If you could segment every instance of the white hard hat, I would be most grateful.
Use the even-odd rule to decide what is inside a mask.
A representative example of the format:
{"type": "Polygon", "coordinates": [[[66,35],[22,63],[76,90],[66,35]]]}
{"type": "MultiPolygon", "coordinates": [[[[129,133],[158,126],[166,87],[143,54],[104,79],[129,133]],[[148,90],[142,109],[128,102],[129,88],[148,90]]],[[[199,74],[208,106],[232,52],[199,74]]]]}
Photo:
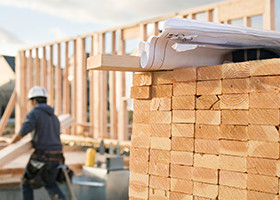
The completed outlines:
{"type": "Polygon", "coordinates": [[[43,97],[47,98],[47,92],[43,87],[37,86],[32,87],[29,91],[28,96],[27,95],[28,99],[30,99],[36,97],[43,97]]]}

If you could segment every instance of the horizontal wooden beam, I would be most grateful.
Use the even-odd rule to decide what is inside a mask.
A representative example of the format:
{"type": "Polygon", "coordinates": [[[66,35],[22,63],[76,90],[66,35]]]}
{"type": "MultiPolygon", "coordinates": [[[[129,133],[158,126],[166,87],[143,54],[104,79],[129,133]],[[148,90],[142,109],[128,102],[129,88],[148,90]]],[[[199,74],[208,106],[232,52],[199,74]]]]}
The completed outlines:
{"type": "Polygon", "coordinates": [[[141,68],[140,63],[140,57],[136,56],[122,55],[112,55],[104,54],[100,54],[98,55],[89,57],[87,60],[87,69],[90,70],[96,70],[115,71],[130,71],[134,72],[143,71],[152,71],[145,69],[141,68]]]}

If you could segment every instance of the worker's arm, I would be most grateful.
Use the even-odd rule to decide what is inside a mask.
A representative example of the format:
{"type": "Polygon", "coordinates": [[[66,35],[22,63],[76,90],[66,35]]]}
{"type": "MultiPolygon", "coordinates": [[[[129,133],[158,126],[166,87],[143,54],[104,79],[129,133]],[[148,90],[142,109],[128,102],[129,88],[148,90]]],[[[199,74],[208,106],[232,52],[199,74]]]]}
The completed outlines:
{"type": "Polygon", "coordinates": [[[14,134],[10,142],[10,144],[12,144],[20,140],[22,137],[19,133],[15,134],[14,134]]]}

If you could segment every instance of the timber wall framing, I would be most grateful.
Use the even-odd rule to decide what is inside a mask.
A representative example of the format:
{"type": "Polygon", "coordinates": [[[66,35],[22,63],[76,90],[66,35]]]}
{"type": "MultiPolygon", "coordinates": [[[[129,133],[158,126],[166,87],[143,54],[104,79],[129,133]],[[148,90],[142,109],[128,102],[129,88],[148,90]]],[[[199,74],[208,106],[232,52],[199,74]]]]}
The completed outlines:
{"type": "Polygon", "coordinates": [[[130,200],[167,199],[177,200],[186,199],[227,199],[234,200],[279,199],[279,188],[280,168],[279,149],[280,99],[280,59],[273,59],[205,67],[176,69],[172,71],[134,73],[131,97],[134,98],[134,111],[133,132],[131,141],[130,170],[130,187],[129,192],[130,200]]]}
{"type": "Polygon", "coordinates": [[[91,55],[95,55],[99,53],[126,54],[126,42],[131,39],[138,38],[141,40],[147,40],[150,36],[160,34],[161,22],[170,17],[179,17],[195,19],[197,14],[206,13],[206,21],[212,21],[222,23],[230,23],[232,19],[243,18],[245,26],[250,26],[250,17],[258,15],[263,15],[263,24],[265,29],[274,29],[274,0],[253,0],[233,0],[235,1],[224,2],[185,11],[129,25],[87,34],[81,36],[48,43],[20,50],[16,59],[16,90],[17,94],[16,109],[16,131],[18,131],[26,113],[30,110],[26,98],[28,90],[35,85],[40,85],[46,87],[49,93],[49,98],[48,103],[54,107],[57,114],[70,114],[76,119],[76,123],[71,129],[65,132],[74,135],[83,133],[83,127],[89,125],[90,129],[89,136],[95,138],[112,138],[122,140],[129,140],[127,101],[125,92],[126,78],[124,72],[116,72],[86,71],[86,62],[87,54],[91,55]],[[110,134],[107,133],[107,114],[108,106],[106,105],[110,105],[110,134]],[[116,98],[116,82],[121,89],[118,102],[116,98]],[[71,67],[72,75],[71,81],[68,81],[68,77],[71,67]],[[105,46],[111,46],[111,52],[106,51],[105,46]],[[85,41],[90,41],[90,47],[87,48],[88,43],[85,41]],[[86,105],[89,98],[89,106],[86,105]],[[87,116],[88,110],[90,114],[87,116]]]}

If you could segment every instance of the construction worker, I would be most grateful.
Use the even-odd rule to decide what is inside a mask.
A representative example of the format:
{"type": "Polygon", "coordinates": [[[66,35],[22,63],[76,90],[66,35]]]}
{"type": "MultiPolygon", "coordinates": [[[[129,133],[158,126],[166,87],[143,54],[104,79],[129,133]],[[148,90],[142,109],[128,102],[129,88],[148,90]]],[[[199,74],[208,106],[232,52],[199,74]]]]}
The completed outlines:
{"type": "Polygon", "coordinates": [[[27,114],[19,132],[13,136],[11,143],[15,143],[28,133],[32,132],[32,142],[35,150],[32,154],[24,172],[21,183],[21,187],[24,200],[34,200],[33,190],[44,186],[52,200],[65,200],[65,197],[56,183],[55,180],[58,173],[58,166],[64,163],[64,159],[62,151],[62,144],[60,138],[60,123],[57,117],[55,116],[53,108],[46,104],[47,100],[47,93],[45,89],[38,86],[33,86],[28,93],[28,98],[31,102],[33,109],[27,114]]]}

